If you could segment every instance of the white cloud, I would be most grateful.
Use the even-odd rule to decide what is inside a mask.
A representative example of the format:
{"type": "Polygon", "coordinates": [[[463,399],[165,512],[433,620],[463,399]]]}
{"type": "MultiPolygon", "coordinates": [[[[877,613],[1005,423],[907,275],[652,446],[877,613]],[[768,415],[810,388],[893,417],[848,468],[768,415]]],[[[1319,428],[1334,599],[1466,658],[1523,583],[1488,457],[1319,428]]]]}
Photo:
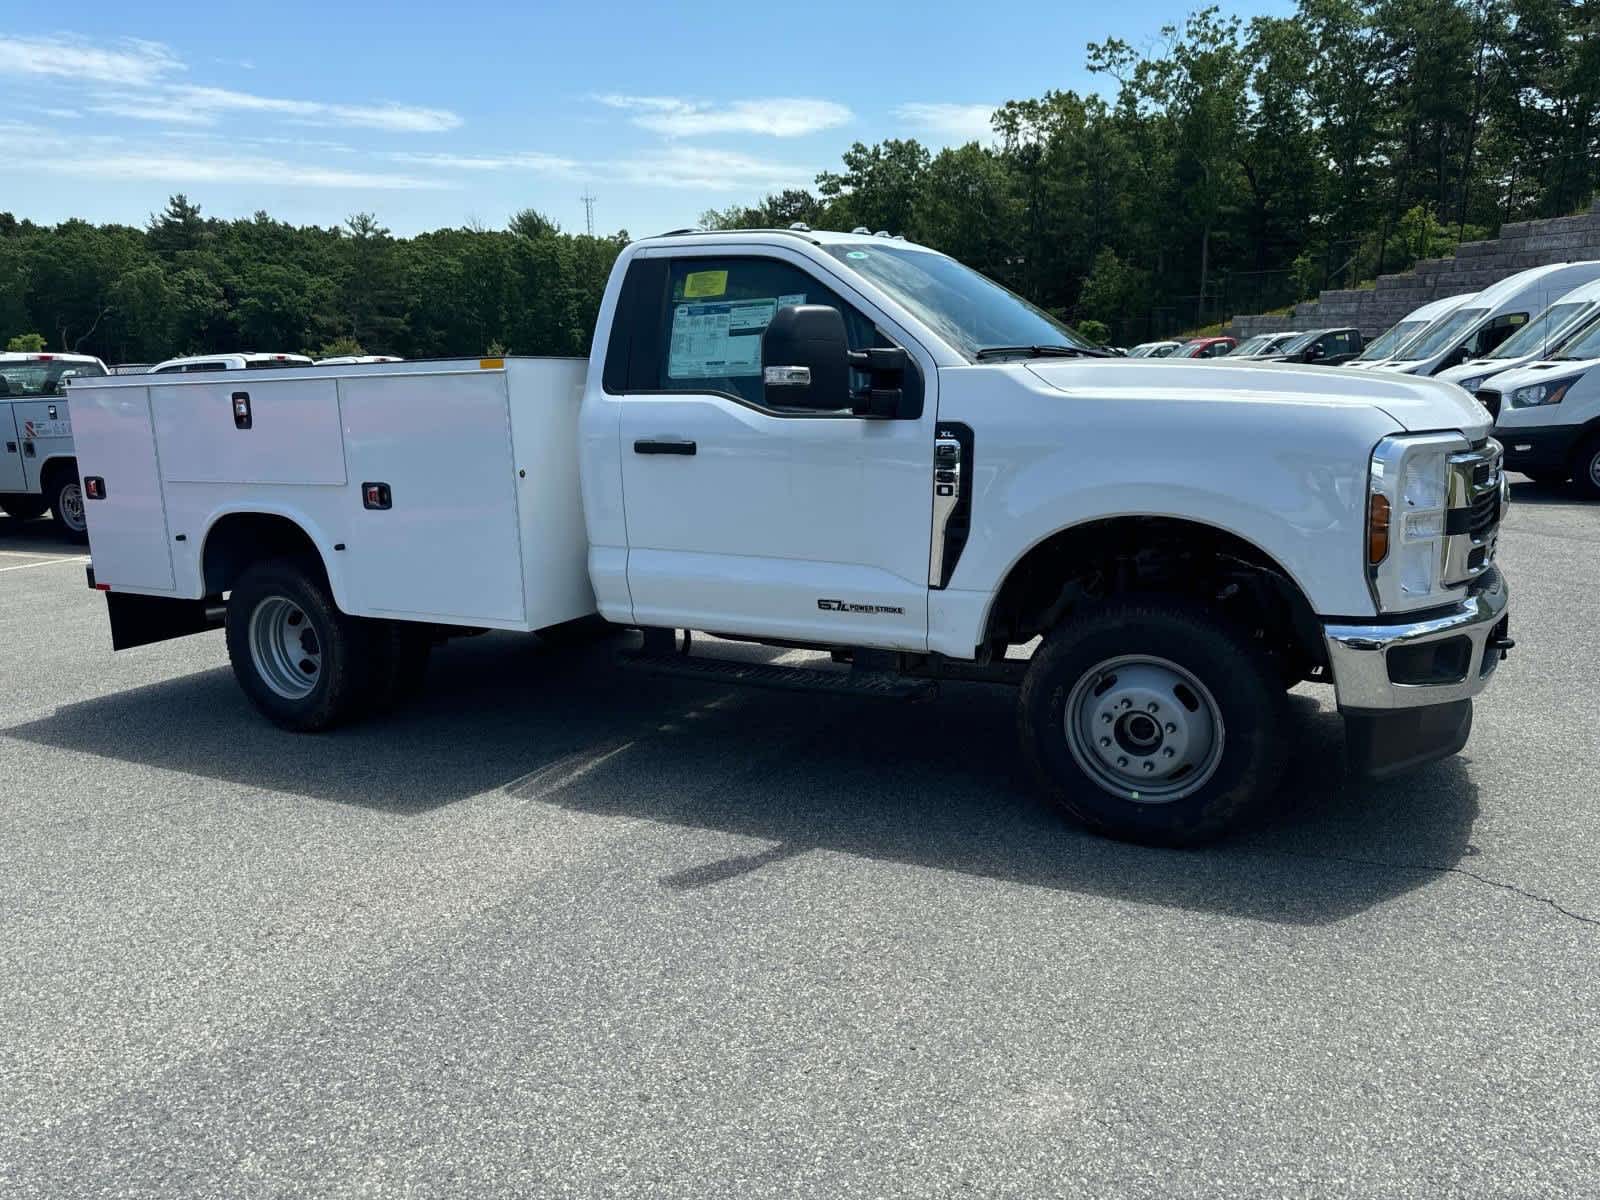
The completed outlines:
{"type": "Polygon", "coordinates": [[[102,96],[88,106],[93,113],[156,123],[189,126],[211,126],[217,122],[213,115],[196,109],[179,107],[170,102],[148,94],[102,96]]]}
{"type": "Polygon", "coordinates": [[[176,54],[162,43],[130,38],[103,45],[75,36],[40,36],[0,34],[0,75],[65,78],[75,81],[130,86],[146,86],[185,68],[176,54]]]}
{"type": "Polygon", "coordinates": [[[631,184],[716,191],[769,191],[808,184],[816,173],[815,169],[777,162],[727,151],[684,146],[670,146],[659,150],[642,152],[626,159],[601,161],[593,164],[600,175],[631,184]]]}
{"type": "Polygon", "coordinates": [[[386,155],[391,161],[462,171],[483,171],[522,170],[554,174],[570,175],[578,170],[579,164],[574,160],[540,152],[519,152],[502,155],[476,155],[441,153],[420,153],[399,152],[386,155]]]}
{"type": "Polygon", "coordinates": [[[682,137],[721,133],[745,133],[784,137],[801,136],[845,125],[854,117],[850,109],[836,102],[810,98],[778,98],[730,101],[722,105],[670,97],[606,94],[595,97],[602,104],[631,113],[634,125],[669,136],[682,137]]]}
{"type": "Polygon", "coordinates": [[[963,142],[988,140],[993,134],[991,119],[998,106],[986,104],[961,104],[938,102],[912,102],[900,105],[892,111],[895,117],[908,123],[920,131],[963,142]]]}
{"type": "Polygon", "coordinates": [[[170,89],[174,99],[194,111],[211,112],[260,112],[287,116],[308,124],[335,125],[375,129],[392,132],[446,132],[459,127],[463,120],[450,110],[394,104],[350,105],[264,96],[207,86],[186,86],[170,89]]]}
{"type": "Polygon", "coordinates": [[[457,185],[448,179],[337,168],[315,163],[301,163],[265,155],[238,154],[231,142],[220,138],[194,143],[195,134],[183,131],[184,145],[129,150],[126,139],[112,136],[67,139],[64,135],[22,123],[0,121],[0,153],[34,153],[29,170],[90,179],[153,180],[178,188],[201,184],[267,184],[284,187],[402,190],[453,190],[457,185]],[[50,153],[71,148],[78,153],[50,153]]]}

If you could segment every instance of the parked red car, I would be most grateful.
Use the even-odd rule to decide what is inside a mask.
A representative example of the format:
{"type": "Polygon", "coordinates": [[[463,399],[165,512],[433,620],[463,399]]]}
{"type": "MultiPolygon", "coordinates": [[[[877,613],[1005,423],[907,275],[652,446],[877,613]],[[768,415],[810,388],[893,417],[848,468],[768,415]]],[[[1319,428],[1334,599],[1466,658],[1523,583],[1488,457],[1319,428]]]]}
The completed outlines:
{"type": "Polygon", "coordinates": [[[1182,358],[1213,358],[1226,355],[1238,345],[1238,339],[1231,336],[1216,336],[1191,339],[1183,344],[1168,357],[1175,359],[1182,358]]]}

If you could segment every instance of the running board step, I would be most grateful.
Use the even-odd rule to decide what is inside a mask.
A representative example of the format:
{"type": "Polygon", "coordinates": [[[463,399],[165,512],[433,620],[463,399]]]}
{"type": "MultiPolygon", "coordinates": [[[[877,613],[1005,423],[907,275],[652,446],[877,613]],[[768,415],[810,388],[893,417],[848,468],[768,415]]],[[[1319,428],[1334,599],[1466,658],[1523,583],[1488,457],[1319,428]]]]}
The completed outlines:
{"type": "Polygon", "coordinates": [[[743,662],[736,660],[678,654],[650,654],[638,649],[618,654],[618,665],[635,668],[654,674],[698,679],[735,685],[838,695],[848,695],[910,701],[929,699],[938,694],[937,681],[907,677],[887,672],[807,668],[743,662]]]}

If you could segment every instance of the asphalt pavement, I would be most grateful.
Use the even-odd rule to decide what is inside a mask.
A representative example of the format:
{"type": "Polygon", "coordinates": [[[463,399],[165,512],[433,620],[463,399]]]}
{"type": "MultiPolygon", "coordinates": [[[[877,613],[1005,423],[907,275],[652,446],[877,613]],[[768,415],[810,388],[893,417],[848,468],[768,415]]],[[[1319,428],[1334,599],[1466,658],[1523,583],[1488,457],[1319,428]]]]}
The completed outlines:
{"type": "Polygon", "coordinates": [[[396,715],[316,738],[281,733],[257,718],[235,686],[217,632],[112,655],[102,599],[84,586],[82,550],[53,540],[48,523],[0,520],[0,1188],[6,1197],[514,1195],[547,1196],[1578,1196],[1600,1194],[1600,510],[1563,490],[1518,483],[1502,542],[1518,647],[1484,697],[1465,754],[1382,784],[1344,778],[1341,726],[1324,688],[1303,687],[1293,701],[1301,749],[1277,802],[1234,837],[1199,852],[1146,850],[1089,837],[1042,804],[1016,758],[1012,694],[972,684],[919,707],[739,690],[615,671],[607,645],[558,652],[529,637],[493,635],[452,643],[435,656],[425,697],[396,715]]]}

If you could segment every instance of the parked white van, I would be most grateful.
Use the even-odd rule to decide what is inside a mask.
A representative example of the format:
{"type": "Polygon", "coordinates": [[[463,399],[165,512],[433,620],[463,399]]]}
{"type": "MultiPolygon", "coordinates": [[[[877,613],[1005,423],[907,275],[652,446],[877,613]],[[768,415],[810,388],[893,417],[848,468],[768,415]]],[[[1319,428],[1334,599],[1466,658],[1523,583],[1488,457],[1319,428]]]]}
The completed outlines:
{"type": "Polygon", "coordinates": [[[1475,391],[1488,379],[1502,372],[1549,358],[1562,342],[1600,310],[1600,279],[1580,285],[1567,293],[1487,355],[1441,372],[1437,376],[1444,381],[1456,383],[1469,391],[1475,391]]]}
{"type": "Polygon", "coordinates": [[[1472,303],[1439,320],[1386,364],[1385,369],[1420,375],[1432,375],[1491,352],[1535,316],[1578,285],[1600,278],[1600,260],[1570,263],[1551,264],[1521,272],[1480,291],[1472,303]]]}
{"type": "Polygon", "coordinates": [[[1497,374],[1476,391],[1477,398],[1496,419],[1496,433],[1505,446],[1505,465],[1541,483],[1556,484],[1572,478],[1582,495],[1600,500],[1600,312],[1594,313],[1586,324],[1571,333],[1546,359],[1497,374]]]}
{"type": "Polygon", "coordinates": [[[1456,311],[1476,297],[1477,293],[1466,293],[1429,302],[1414,310],[1365,347],[1360,355],[1345,365],[1357,369],[1376,368],[1388,362],[1436,321],[1456,311]]]}

